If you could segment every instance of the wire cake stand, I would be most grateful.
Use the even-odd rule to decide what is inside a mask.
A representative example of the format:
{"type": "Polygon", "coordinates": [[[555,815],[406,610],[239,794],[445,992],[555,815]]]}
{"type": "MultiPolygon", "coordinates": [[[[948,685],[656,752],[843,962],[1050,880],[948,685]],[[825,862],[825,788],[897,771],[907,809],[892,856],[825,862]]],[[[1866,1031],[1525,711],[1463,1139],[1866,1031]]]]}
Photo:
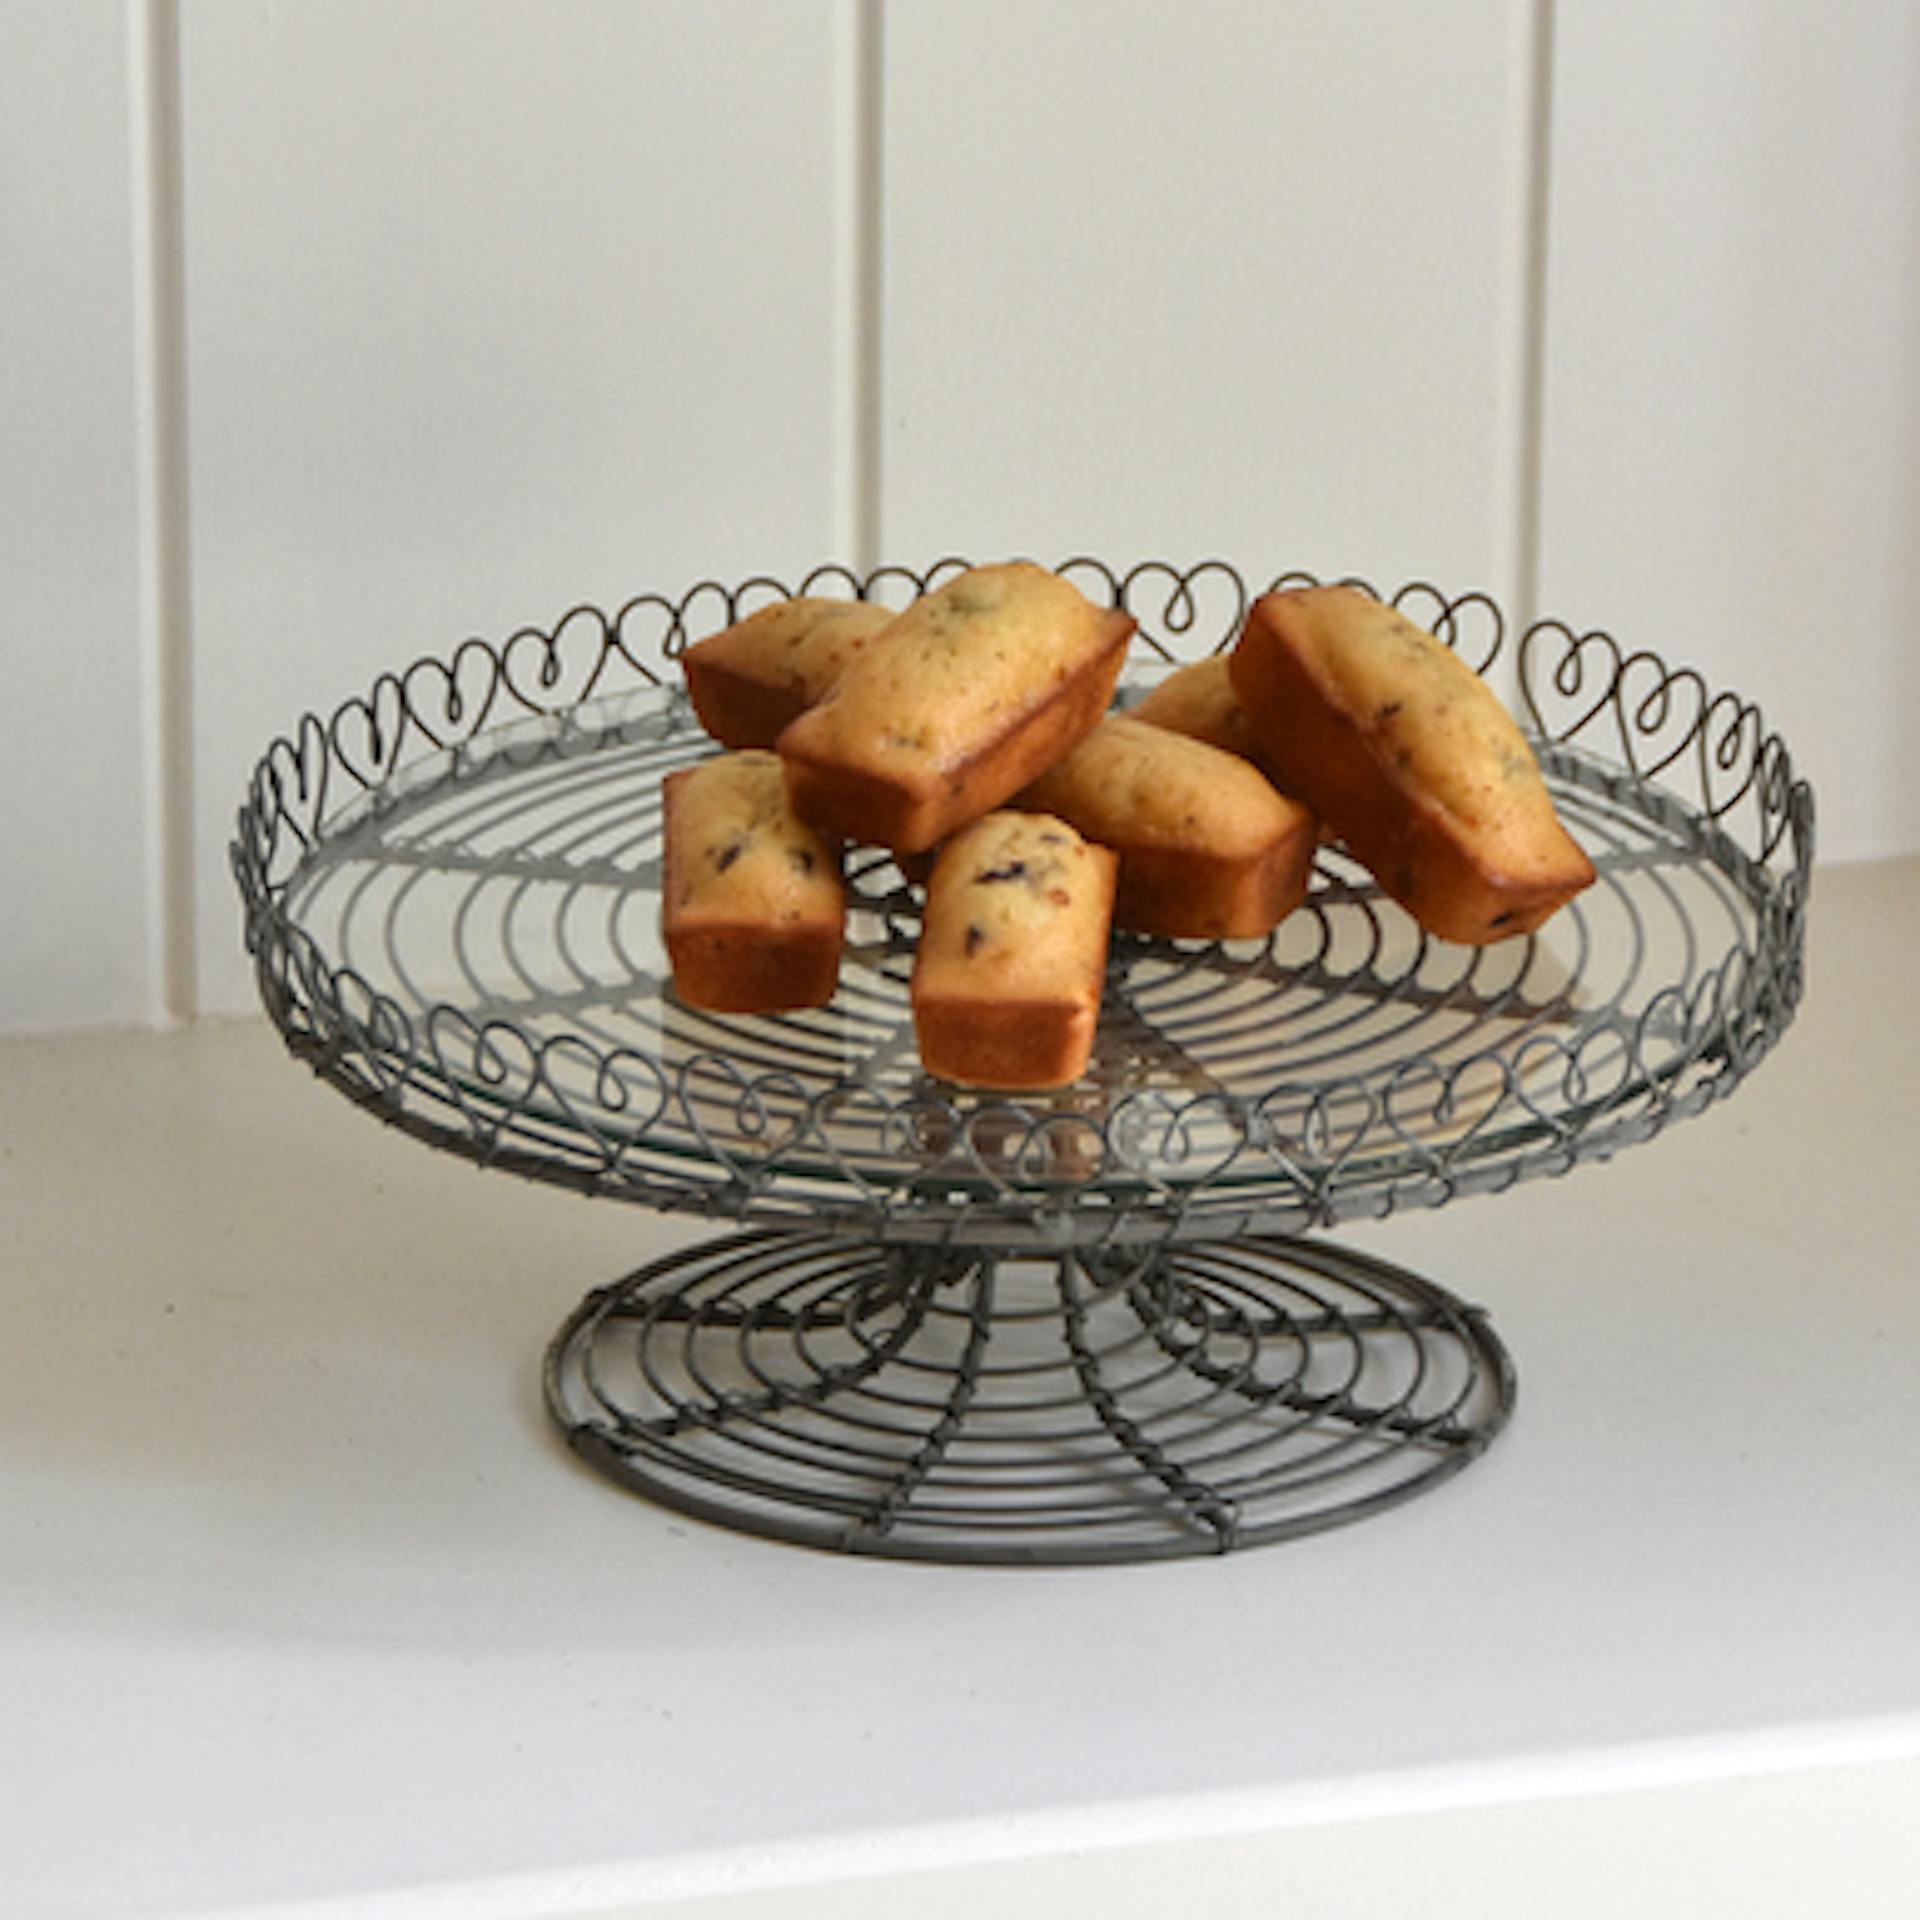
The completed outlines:
{"type": "MultiPolygon", "coordinates": [[[[1477,949],[1429,940],[1335,844],[1322,848],[1307,902],[1262,942],[1114,939],[1093,1062],[1076,1086],[1025,1099],[967,1091],[922,1074],[906,995],[920,898],[882,851],[852,849],[847,957],[834,1001],[802,1015],[715,1016],[675,998],[659,934],[662,775],[715,750],[691,716],[676,659],[687,643],[772,599],[809,591],[903,603],[968,564],[950,557],[925,570],[821,568],[793,586],[763,577],[594,610],[416,663],[273,743],[254,769],[231,849],[260,996],[289,1048],[324,1080],[405,1133],[487,1165],[583,1191],[738,1222],[734,1231],[591,1292],[545,1356],[549,1410],[582,1458],[653,1499],[731,1526],[806,1544],[921,1559],[1040,1563],[1133,1561],[1267,1543],[1354,1519],[1438,1484],[1486,1451],[1514,1408],[1515,1370],[1485,1314],[1430,1280],[1339,1245],[1326,1228],[1488,1192],[1609,1156],[1730,1093],[1786,1029],[1800,998],[1814,819],[1811,792],[1754,705],[1599,632],[1541,620],[1516,637],[1491,599],[1412,583],[1389,597],[1496,685],[1522,715],[1563,816],[1600,878],[1536,934],[1477,949]]],[[[1229,565],[1074,560],[1058,570],[1139,622],[1122,698],[1235,639],[1257,584],[1229,565]]]]}

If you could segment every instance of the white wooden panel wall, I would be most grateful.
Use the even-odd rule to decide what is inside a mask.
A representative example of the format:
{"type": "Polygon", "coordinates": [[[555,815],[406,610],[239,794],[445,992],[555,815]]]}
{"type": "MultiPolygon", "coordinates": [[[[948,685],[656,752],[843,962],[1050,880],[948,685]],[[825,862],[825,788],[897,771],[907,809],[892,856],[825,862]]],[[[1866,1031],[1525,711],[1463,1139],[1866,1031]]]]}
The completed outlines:
{"type": "Polygon", "coordinates": [[[1920,847],[1920,175],[1920,7],[1907,0],[1561,0],[1555,50],[1540,576],[1544,606],[1685,663],[1758,702],[1816,784],[1821,852],[1856,859],[1920,847]]]}
{"type": "Polygon", "coordinates": [[[1904,637],[1920,528],[1920,19],[1908,0],[1457,0],[417,0],[0,0],[0,379],[6,580],[0,1028],[70,1025],[249,1005],[223,850],[245,770],[271,734],[418,653],[702,575],[944,551],[1204,555],[1490,586],[1671,653],[1760,698],[1820,781],[1825,849],[1860,856],[1920,847],[1920,670],[1904,637]],[[169,752],[191,790],[169,823],[169,752]],[[179,127],[178,180],[151,136],[179,127]]]}
{"type": "Polygon", "coordinates": [[[1292,566],[1511,589],[1521,474],[1532,0],[1367,0],[1359,7],[1246,0],[1124,0],[1096,8],[1070,0],[894,0],[887,15],[882,489],[884,542],[905,555],[948,550],[1235,559],[1276,572],[1292,566]]]}
{"type": "Polygon", "coordinates": [[[144,819],[147,744],[142,721],[140,474],[133,241],[138,169],[127,29],[116,0],[9,0],[0,11],[0,622],[0,1027],[139,1021],[151,1013],[144,819]]]}
{"type": "Polygon", "coordinates": [[[842,545],[836,477],[840,54],[835,9],[824,0],[567,0],[333,0],[321,7],[215,4],[185,8],[183,58],[197,764],[201,998],[211,1006],[246,1004],[229,878],[215,858],[252,757],[308,705],[322,710],[419,654],[553,620],[581,599],[613,606],[638,589],[810,564],[842,545]]]}

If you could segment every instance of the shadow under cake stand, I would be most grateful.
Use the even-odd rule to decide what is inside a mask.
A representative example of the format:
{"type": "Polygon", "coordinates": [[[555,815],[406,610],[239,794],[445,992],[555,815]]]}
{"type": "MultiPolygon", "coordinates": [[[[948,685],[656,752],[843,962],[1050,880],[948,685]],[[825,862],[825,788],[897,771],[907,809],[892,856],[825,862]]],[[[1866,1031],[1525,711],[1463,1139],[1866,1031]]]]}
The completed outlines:
{"type": "MultiPolygon", "coordinates": [[[[1322,849],[1307,902],[1264,941],[1201,944],[1115,936],[1090,1070],[1058,1094],[991,1097],[928,1079],[918,1066],[907,994],[920,898],[883,853],[853,852],[846,965],[830,1006],[778,1018],[706,1015],[674,997],[659,936],[661,776],[714,750],[691,716],[675,661],[687,642],[775,596],[818,591],[901,602],[962,568],[956,558],[929,567],[702,585],[422,660],[273,743],[253,772],[231,849],[260,996],[289,1048],[330,1085],[418,1139],[521,1176],[740,1225],[592,1292],[557,1332],[544,1366],[551,1415],[585,1461],[655,1500],[726,1525],[809,1545],[941,1561],[1124,1562],[1263,1544],[1357,1518],[1439,1484],[1484,1452],[1514,1409],[1515,1369],[1486,1315],[1432,1280],[1342,1246],[1327,1228],[1503,1188],[1613,1154],[1730,1093],[1784,1031],[1800,998],[1814,806],[1754,706],[1599,633],[1539,621],[1512,644],[1494,602],[1414,583],[1390,597],[1487,677],[1523,715],[1562,816],[1593,859],[1599,880],[1536,934],[1477,949],[1427,939],[1335,845],[1322,849]]],[[[1082,558],[1059,570],[1139,621],[1125,694],[1234,640],[1256,586],[1228,564],[1111,566],[1082,558]]]]}

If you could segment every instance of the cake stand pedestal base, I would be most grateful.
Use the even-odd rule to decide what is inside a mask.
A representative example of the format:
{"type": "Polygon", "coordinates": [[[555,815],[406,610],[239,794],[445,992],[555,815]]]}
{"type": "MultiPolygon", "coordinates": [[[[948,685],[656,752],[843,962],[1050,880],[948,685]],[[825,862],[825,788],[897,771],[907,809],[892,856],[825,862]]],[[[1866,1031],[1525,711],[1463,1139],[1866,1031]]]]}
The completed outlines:
{"type": "Polygon", "coordinates": [[[1265,1545],[1357,1519],[1440,1484],[1485,1451],[1513,1412],[1514,1369],[1483,1313],[1424,1277],[1321,1240],[1300,1238],[1075,1247],[1059,1251],[909,1244],[815,1232],[755,1230],[659,1259],[588,1297],[560,1329],[546,1355],[546,1402],[571,1446],[597,1470],[656,1501],[722,1525],[800,1544],[907,1559],[996,1564],[1124,1563],[1265,1545]]]}

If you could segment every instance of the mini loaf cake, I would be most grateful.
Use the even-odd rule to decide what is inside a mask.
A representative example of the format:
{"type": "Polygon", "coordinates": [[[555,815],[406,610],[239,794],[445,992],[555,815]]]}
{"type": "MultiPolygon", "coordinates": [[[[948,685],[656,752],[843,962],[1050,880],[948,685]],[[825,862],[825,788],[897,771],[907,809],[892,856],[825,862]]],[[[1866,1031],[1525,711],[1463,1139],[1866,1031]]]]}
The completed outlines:
{"type": "Polygon", "coordinates": [[[1281,784],[1315,810],[1383,887],[1430,934],[1479,945],[1531,930],[1595,878],[1591,862],[1562,826],[1531,749],[1496,696],[1450,649],[1390,607],[1353,588],[1330,587],[1271,592],[1255,602],[1231,658],[1232,685],[1281,784]]]}
{"type": "Polygon", "coordinates": [[[795,811],[823,830],[844,839],[868,840],[902,853],[925,850],[1009,797],[1086,736],[1107,709],[1133,622],[1130,615],[1091,604],[1071,583],[1033,564],[1020,562],[970,569],[912,604],[864,648],[824,699],[792,722],[777,741],[795,811]]]}
{"type": "Polygon", "coordinates": [[[931,1076],[991,1089],[1019,1090],[1064,1086],[1084,1072],[1094,1037],[1100,1003],[1115,882],[1115,855],[1086,841],[1063,821],[1044,815],[999,810],[968,826],[942,848],[933,868],[911,983],[912,1008],[922,1065],[931,1076]]]}
{"type": "Polygon", "coordinates": [[[688,692],[700,723],[711,736],[727,747],[772,747],[785,726],[828,692],[857,652],[895,617],[892,609],[866,602],[804,596],[772,604],[689,647],[681,659],[688,692]]]}
{"type": "Polygon", "coordinates": [[[1019,796],[1018,807],[1057,815],[1120,858],[1113,923],[1136,932],[1178,938],[1256,938],[1266,935],[1305,895],[1317,838],[1317,822],[1306,808],[1280,794],[1259,770],[1234,753],[1133,717],[1114,715],[1019,796]]]}
{"type": "Polygon", "coordinates": [[[790,812],[778,756],[761,749],[726,753],[667,776],[664,783],[663,931],[676,990],[688,1004],[720,1012],[774,1012],[824,1004],[836,988],[844,937],[845,904],[838,848],[790,812]]]}
{"type": "Polygon", "coordinates": [[[1129,710],[1136,719],[1197,739],[1251,761],[1267,772],[1264,755],[1231,684],[1229,658],[1223,653],[1181,666],[1160,682],[1129,710]]]}

